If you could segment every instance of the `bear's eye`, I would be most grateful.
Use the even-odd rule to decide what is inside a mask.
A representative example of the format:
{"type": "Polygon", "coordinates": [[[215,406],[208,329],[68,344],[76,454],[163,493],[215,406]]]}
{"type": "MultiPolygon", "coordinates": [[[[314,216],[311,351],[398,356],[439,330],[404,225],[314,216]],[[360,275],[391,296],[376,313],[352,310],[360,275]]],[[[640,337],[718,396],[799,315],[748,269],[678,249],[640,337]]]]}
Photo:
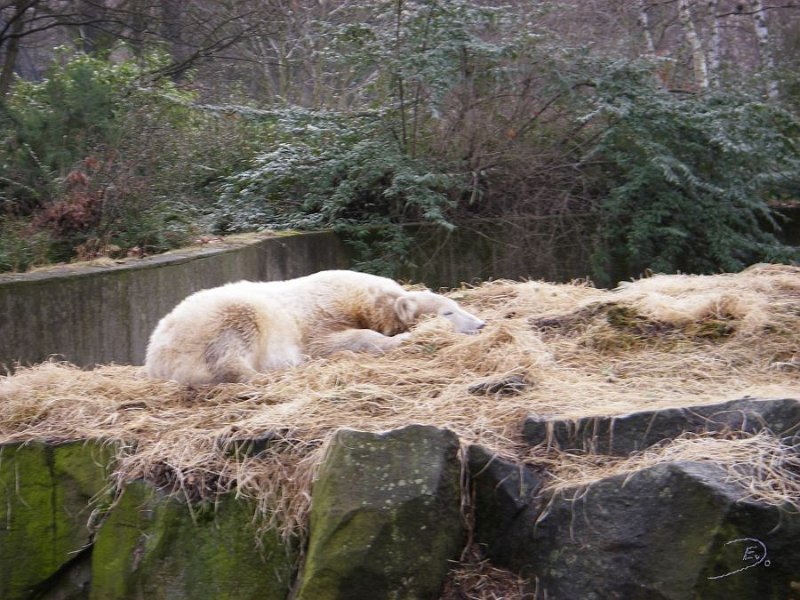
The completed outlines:
{"type": "Polygon", "coordinates": [[[447,311],[442,313],[443,316],[451,316],[453,313],[453,311],[447,311]]]}

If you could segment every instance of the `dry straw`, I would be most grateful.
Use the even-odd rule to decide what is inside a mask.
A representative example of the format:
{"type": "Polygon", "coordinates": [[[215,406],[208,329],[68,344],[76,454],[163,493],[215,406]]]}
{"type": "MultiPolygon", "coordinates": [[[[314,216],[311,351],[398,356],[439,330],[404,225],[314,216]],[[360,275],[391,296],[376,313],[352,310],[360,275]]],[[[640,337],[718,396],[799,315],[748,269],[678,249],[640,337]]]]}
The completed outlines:
{"type": "Polygon", "coordinates": [[[551,463],[549,490],[574,498],[581,497],[592,484],[600,479],[618,475],[634,475],[637,471],[665,462],[711,462],[725,469],[728,482],[738,484],[741,500],[756,500],[794,511],[800,510],[800,457],[797,443],[780,438],[768,430],[753,435],[730,432],[723,436],[687,433],[673,440],[668,440],[626,458],[603,456],[561,454],[552,458],[539,458],[539,464],[551,463]]]}
{"type": "MultiPolygon", "coordinates": [[[[479,336],[461,336],[450,331],[446,323],[431,319],[417,327],[408,343],[381,357],[345,353],[292,369],[269,373],[252,383],[193,389],[145,378],[137,367],[108,365],[89,371],[55,361],[20,370],[0,380],[0,442],[97,438],[120,443],[117,481],[143,477],[196,498],[231,489],[257,500],[267,523],[280,524],[286,533],[303,531],[314,473],[333,433],[343,427],[379,432],[417,422],[453,429],[465,443],[480,443],[507,457],[522,457],[521,423],[527,415],[566,417],[621,414],[636,410],[717,402],[745,396],[800,397],[800,267],[760,265],[738,274],[710,276],[658,276],[630,283],[614,291],[596,289],[583,283],[560,284],[498,281],[453,292],[451,296],[490,323],[479,336]],[[253,457],[240,441],[260,437],[267,448],[253,457]],[[510,390],[497,382],[505,380],[525,383],[510,390]]],[[[798,500],[797,485],[786,470],[766,470],[762,482],[776,476],[781,496],[798,500]]],[[[765,460],[761,439],[736,447],[736,464],[765,460]]],[[[567,456],[564,469],[554,469],[559,481],[582,481],[607,474],[608,468],[570,472],[567,456]]],[[[647,457],[648,462],[673,459],[669,451],[647,457]]],[[[763,494],[764,489],[748,480],[746,493],[763,494]]],[[[741,443],[736,440],[714,440],[714,444],[741,443]]],[[[714,447],[712,456],[721,456],[721,447],[714,447]]]]}

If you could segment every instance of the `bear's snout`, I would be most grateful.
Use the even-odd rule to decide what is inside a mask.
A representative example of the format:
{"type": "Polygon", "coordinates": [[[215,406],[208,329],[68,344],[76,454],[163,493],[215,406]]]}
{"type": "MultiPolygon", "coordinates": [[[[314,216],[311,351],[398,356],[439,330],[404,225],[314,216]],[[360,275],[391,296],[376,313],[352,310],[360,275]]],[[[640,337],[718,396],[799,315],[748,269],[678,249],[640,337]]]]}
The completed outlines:
{"type": "Polygon", "coordinates": [[[483,320],[482,320],[461,309],[460,311],[452,313],[452,316],[447,316],[453,324],[456,331],[463,334],[476,334],[487,325],[483,320]]]}
{"type": "Polygon", "coordinates": [[[486,322],[479,319],[475,319],[476,323],[472,324],[465,329],[460,331],[460,333],[463,333],[475,335],[477,334],[486,326],[486,322]]]}

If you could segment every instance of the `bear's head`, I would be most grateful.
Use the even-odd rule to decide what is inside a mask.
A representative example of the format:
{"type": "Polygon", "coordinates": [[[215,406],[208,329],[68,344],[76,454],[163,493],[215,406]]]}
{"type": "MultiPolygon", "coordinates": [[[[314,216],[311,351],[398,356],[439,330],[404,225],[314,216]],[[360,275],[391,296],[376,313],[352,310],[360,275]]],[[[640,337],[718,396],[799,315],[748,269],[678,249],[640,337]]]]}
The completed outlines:
{"type": "Polygon", "coordinates": [[[462,333],[476,333],[485,326],[485,322],[465,311],[454,301],[441,295],[426,291],[415,291],[406,293],[395,300],[394,306],[397,317],[406,327],[412,327],[422,316],[431,315],[438,315],[450,321],[457,332],[462,333]]]}

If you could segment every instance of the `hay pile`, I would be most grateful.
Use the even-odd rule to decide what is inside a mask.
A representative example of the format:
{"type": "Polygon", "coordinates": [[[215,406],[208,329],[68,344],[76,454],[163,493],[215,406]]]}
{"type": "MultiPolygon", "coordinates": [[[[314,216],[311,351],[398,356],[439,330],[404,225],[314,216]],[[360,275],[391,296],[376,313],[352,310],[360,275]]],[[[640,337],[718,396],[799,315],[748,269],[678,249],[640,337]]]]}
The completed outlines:
{"type": "MultiPolygon", "coordinates": [[[[451,296],[489,323],[479,336],[452,334],[447,324],[434,319],[418,326],[409,342],[383,357],[346,354],[263,376],[253,384],[230,384],[198,390],[143,378],[138,367],[106,366],[88,372],[63,363],[45,363],[0,379],[0,442],[100,438],[121,443],[118,479],[144,477],[180,490],[193,498],[236,487],[239,493],[257,498],[264,516],[291,532],[303,531],[314,472],[334,431],[342,426],[376,432],[419,422],[452,429],[467,443],[479,442],[508,457],[522,457],[521,424],[526,415],[569,417],[621,414],[636,410],[717,402],[746,396],[800,397],[800,267],[760,265],[739,274],[708,276],[658,276],[630,283],[612,292],[585,285],[498,281],[454,292],[451,296]],[[239,453],[237,441],[271,434],[268,450],[256,458],[239,453]],[[494,383],[509,379],[521,383],[512,390],[494,383]]],[[[636,467],[621,460],[563,457],[554,466],[555,482],[580,481],[636,467]]],[[[768,475],[781,474],[780,494],[800,504],[800,484],[775,465],[768,475]]],[[[716,459],[741,466],[741,447],[717,446],[712,450],[716,459]]],[[[754,463],[772,455],[764,447],[781,441],[760,436],[751,449],[754,463]]],[[[670,448],[646,461],[670,459],[670,448]]],[[[697,443],[687,438],[674,444],[697,443]]],[[[719,445],[737,440],[715,440],[719,445]]]]}

